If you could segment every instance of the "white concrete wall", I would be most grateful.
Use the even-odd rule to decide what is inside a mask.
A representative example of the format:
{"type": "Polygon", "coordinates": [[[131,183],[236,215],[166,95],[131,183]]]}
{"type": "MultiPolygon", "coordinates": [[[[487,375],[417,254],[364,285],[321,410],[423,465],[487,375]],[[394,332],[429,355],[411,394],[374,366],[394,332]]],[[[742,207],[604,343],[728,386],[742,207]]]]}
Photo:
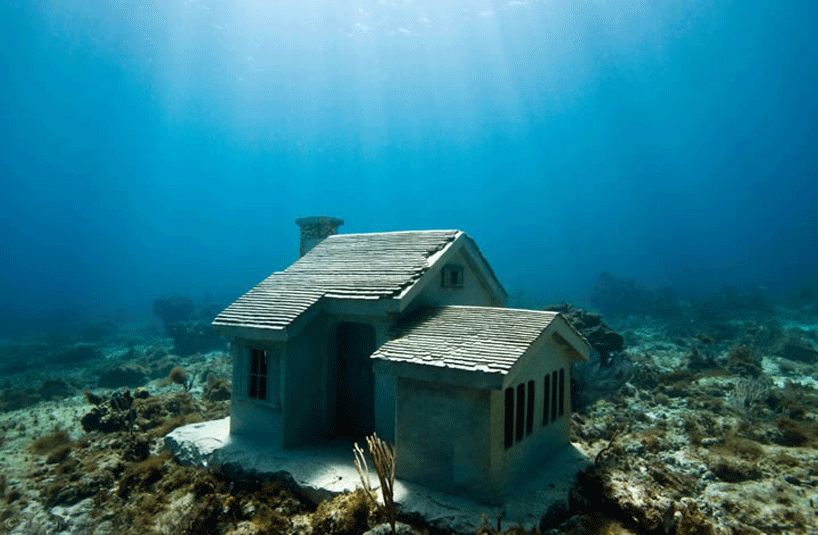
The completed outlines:
{"type": "MultiPolygon", "coordinates": [[[[396,379],[392,376],[384,376],[375,374],[375,430],[380,438],[388,442],[394,443],[395,439],[396,399],[396,379]]],[[[386,317],[372,323],[376,330],[377,347],[389,340],[389,331],[392,326],[393,319],[386,317]]]]}
{"type": "Polygon", "coordinates": [[[489,391],[465,388],[398,377],[396,393],[396,411],[400,422],[396,429],[397,464],[396,469],[398,477],[455,493],[462,493],[480,498],[488,492],[490,467],[489,391]]]}
{"type": "Polygon", "coordinates": [[[567,355],[554,344],[548,342],[535,358],[524,359],[520,366],[514,369],[515,374],[507,379],[507,386],[515,387],[519,384],[533,380],[535,384],[534,413],[532,434],[526,436],[506,450],[505,443],[505,390],[491,392],[491,467],[492,479],[498,487],[505,487],[514,482],[527,476],[542,463],[547,461],[553,451],[568,444],[571,419],[570,390],[570,361],[567,355]],[[543,426],[543,403],[545,375],[561,369],[565,369],[565,384],[563,393],[564,413],[562,417],[543,426]]]}
{"type": "Polygon", "coordinates": [[[327,341],[328,322],[324,315],[318,315],[313,321],[287,342],[287,351],[281,367],[282,375],[285,379],[282,390],[283,420],[284,433],[283,440],[283,447],[294,447],[310,443],[327,436],[327,367],[329,352],[327,341]]]}
{"type": "Polygon", "coordinates": [[[235,435],[256,438],[280,447],[283,442],[282,412],[278,409],[274,409],[264,403],[253,400],[244,400],[231,403],[230,433],[235,435]]]}
{"type": "Polygon", "coordinates": [[[284,357],[285,348],[283,344],[235,339],[232,344],[233,369],[232,374],[231,415],[230,426],[231,434],[254,437],[273,442],[277,445],[281,445],[283,440],[282,413],[279,395],[283,379],[280,369],[280,364],[284,357]],[[248,387],[250,364],[250,348],[265,349],[268,353],[267,400],[250,399],[248,395],[248,387]]]}
{"type": "Polygon", "coordinates": [[[395,440],[396,404],[396,380],[394,376],[388,376],[375,374],[375,431],[380,438],[393,444],[395,440]]]}

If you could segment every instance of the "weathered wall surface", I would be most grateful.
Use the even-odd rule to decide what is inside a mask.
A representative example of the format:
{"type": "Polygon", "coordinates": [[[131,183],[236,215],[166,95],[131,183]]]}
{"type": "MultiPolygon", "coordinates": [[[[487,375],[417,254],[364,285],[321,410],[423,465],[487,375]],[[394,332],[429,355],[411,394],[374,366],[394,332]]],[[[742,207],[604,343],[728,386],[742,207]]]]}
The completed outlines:
{"type": "Polygon", "coordinates": [[[232,402],[231,407],[230,432],[237,435],[260,439],[264,441],[280,445],[283,439],[282,415],[281,410],[276,409],[257,401],[244,400],[246,401],[232,402]]]}
{"type": "Polygon", "coordinates": [[[396,471],[399,477],[451,492],[475,495],[487,489],[490,464],[489,443],[489,392],[485,391],[403,378],[397,378],[396,409],[399,421],[396,431],[397,464],[396,471]]]}
{"type": "Polygon", "coordinates": [[[233,363],[230,432],[239,435],[261,438],[267,441],[273,441],[277,445],[281,445],[283,433],[280,393],[282,381],[280,366],[285,350],[284,345],[279,343],[259,342],[237,339],[232,344],[233,363]],[[248,395],[249,386],[250,348],[265,349],[268,353],[267,400],[250,399],[248,395]]]}
{"type": "MultiPolygon", "coordinates": [[[[571,418],[570,393],[570,361],[565,353],[558,349],[555,344],[549,342],[533,357],[520,362],[508,379],[507,386],[515,387],[515,414],[516,412],[516,387],[520,384],[526,384],[530,380],[534,381],[535,389],[533,408],[533,429],[531,435],[526,435],[509,448],[505,447],[505,391],[491,391],[491,466],[492,478],[498,486],[502,487],[531,475],[532,470],[542,469],[541,465],[549,459],[554,451],[568,444],[571,418]],[[564,415],[556,420],[543,425],[544,389],[545,375],[565,368],[565,384],[563,392],[564,415]]],[[[549,409],[552,404],[549,397],[549,409]]]]}
{"type": "Polygon", "coordinates": [[[319,315],[287,343],[287,355],[283,361],[282,372],[286,378],[282,393],[284,424],[284,447],[293,447],[316,441],[328,434],[326,413],[327,401],[327,366],[328,356],[327,337],[328,323],[325,315],[319,315]]]}

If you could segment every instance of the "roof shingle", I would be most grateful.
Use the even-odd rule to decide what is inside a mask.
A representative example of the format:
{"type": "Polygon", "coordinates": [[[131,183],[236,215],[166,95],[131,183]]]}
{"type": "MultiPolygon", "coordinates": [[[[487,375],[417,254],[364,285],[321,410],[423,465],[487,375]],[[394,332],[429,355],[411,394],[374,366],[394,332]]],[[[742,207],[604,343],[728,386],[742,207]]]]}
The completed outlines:
{"type": "Polygon", "coordinates": [[[385,343],[373,354],[373,358],[397,362],[402,362],[473,371],[505,374],[531,346],[556,317],[557,313],[494,307],[460,306],[449,306],[438,308],[420,308],[395,326],[392,340],[385,343]]]}
{"type": "Polygon", "coordinates": [[[457,230],[437,230],[335,235],[330,236],[284,271],[275,273],[256,286],[219,314],[213,322],[215,326],[230,326],[283,329],[323,297],[354,299],[376,299],[395,298],[420,279],[431,266],[430,257],[450,244],[463,233],[457,230]]]}

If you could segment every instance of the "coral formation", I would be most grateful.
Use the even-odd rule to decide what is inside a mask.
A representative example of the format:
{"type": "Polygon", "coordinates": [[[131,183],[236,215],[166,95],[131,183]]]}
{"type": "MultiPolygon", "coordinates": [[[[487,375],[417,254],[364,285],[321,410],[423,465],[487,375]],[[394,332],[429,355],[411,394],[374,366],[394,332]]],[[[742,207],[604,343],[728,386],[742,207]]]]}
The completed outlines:
{"type": "Polygon", "coordinates": [[[224,339],[218,335],[209,322],[205,321],[189,321],[187,322],[179,322],[171,324],[168,328],[168,333],[174,341],[173,352],[178,355],[183,356],[188,356],[197,353],[204,353],[224,347],[224,339]]]}
{"type": "Polygon", "coordinates": [[[207,377],[206,383],[203,392],[203,398],[209,401],[225,401],[231,398],[232,385],[227,379],[210,374],[207,377]]]}
{"type": "MultiPolygon", "coordinates": [[[[721,535],[818,532],[818,506],[813,491],[818,485],[818,394],[816,390],[818,319],[808,307],[770,311],[768,303],[725,291],[709,301],[680,306],[676,317],[601,317],[561,305],[565,313],[610,358],[574,368],[576,390],[583,401],[573,419],[572,441],[595,463],[579,480],[567,503],[543,512],[537,531],[526,530],[503,518],[489,518],[479,533],[629,533],[721,535]],[[618,335],[593,336],[592,332],[603,327],[618,335]]],[[[137,334],[110,330],[94,344],[77,345],[77,335],[47,341],[3,342],[0,349],[6,358],[0,400],[0,533],[79,533],[95,535],[218,533],[234,535],[388,532],[385,515],[359,490],[316,505],[279,482],[232,478],[206,466],[182,466],[162,452],[163,435],[182,424],[228,415],[231,371],[229,355],[221,351],[186,356],[175,353],[173,339],[157,337],[156,330],[137,334]],[[139,366],[143,382],[137,390],[101,389],[99,376],[114,366],[139,366]],[[185,370],[189,391],[164,381],[176,365],[185,370]]],[[[438,519],[409,518],[398,515],[398,533],[443,533],[438,519]]]]}
{"type": "Polygon", "coordinates": [[[601,315],[588,312],[566,303],[547,307],[542,310],[560,312],[571,325],[581,332],[589,343],[600,355],[600,359],[603,364],[610,362],[611,354],[622,350],[625,345],[624,338],[603,321],[601,315]]]}
{"type": "Polygon", "coordinates": [[[153,303],[153,308],[154,312],[162,321],[167,333],[170,325],[176,323],[190,320],[193,316],[195,310],[193,301],[189,297],[181,295],[174,295],[172,296],[163,296],[155,299],[153,303]]]}
{"type": "Polygon", "coordinates": [[[132,362],[121,362],[108,367],[101,371],[99,378],[99,386],[105,388],[136,387],[140,386],[146,383],[148,379],[147,371],[144,367],[132,362]]]}
{"type": "Polygon", "coordinates": [[[617,277],[609,273],[600,273],[591,292],[591,304],[608,317],[616,317],[634,314],[649,314],[661,317],[676,314],[679,305],[670,288],[657,291],[649,291],[639,287],[634,281],[617,277]]]}

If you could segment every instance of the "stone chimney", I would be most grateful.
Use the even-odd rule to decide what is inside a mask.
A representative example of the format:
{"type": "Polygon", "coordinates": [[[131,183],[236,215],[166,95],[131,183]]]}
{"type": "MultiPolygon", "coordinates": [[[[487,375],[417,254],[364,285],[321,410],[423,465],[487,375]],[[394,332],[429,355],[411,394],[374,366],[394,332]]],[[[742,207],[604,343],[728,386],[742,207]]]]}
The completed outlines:
{"type": "Polygon", "coordinates": [[[300,237],[300,255],[302,257],[324,239],[329,236],[337,234],[337,228],[345,223],[342,219],[326,216],[313,216],[295,219],[295,223],[301,228],[300,237]]]}

